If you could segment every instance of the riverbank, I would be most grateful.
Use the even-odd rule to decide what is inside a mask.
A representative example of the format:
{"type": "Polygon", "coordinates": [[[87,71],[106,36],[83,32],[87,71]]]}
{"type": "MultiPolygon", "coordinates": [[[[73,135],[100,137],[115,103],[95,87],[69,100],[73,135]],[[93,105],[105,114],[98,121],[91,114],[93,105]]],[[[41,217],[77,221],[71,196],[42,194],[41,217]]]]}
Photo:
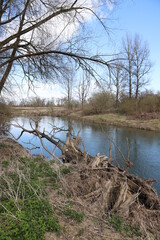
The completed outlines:
{"type": "MultiPolygon", "coordinates": [[[[0,209],[0,235],[2,240],[15,238],[18,239],[30,240],[34,239],[47,240],[75,239],[80,240],[84,239],[91,240],[129,240],[133,239],[138,240],[148,239],[152,240],[159,239],[160,235],[159,228],[160,214],[160,202],[155,190],[151,187],[152,181],[145,181],[127,174],[118,168],[113,166],[107,158],[100,158],[98,157],[85,160],[87,156],[79,155],[77,164],[70,163],[59,165],[52,161],[47,161],[41,157],[33,157],[17,143],[10,139],[0,138],[0,165],[1,169],[0,182],[0,198],[1,202],[0,209]]],[[[70,151],[70,158],[72,156],[70,151]]]]}
{"type": "Polygon", "coordinates": [[[128,127],[145,130],[156,131],[160,132],[160,119],[145,119],[147,120],[140,119],[136,119],[131,116],[127,116],[114,113],[115,114],[109,113],[108,114],[104,114],[88,116],[84,116],[81,118],[85,121],[89,121],[89,122],[105,124],[121,127],[128,127]]]}
{"type": "Polygon", "coordinates": [[[34,115],[41,116],[51,115],[56,116],[64,116],[70,113],[68,111],[66,108],[62,107],[55,107],[57,106],[53,107],[21,107],[17,106],[19,107],[12,107],[12,108],[11,112],[12,116],[30,116],[34,115]]]}
{"type": "Polygon", "coordinates": [[[51,107],[53,108],[47,107],[14,107],[12,111],[12,115],[17,116],[28,116],[37,115],[42,116],[51,115],[57,117],[69,117],[74,119],[78,119],[83,121],[102,124],[106,124],[115,126],[124,127],[128,127],[146,130],[156,131],[160,132],[160,114],[158,115],[159,114],[153,115],[155,114],[142,115],[136,118],[137,117],[132,116],[128,116],[116,113],[110,113],[95,115],[83,116],[83,112],[77,109],[76,109],[68,111],[66,108],[62,107],[51,107]]]}
{"type": "MultiPolygon", "coordinates": [[[[76,185],[79,184],[79,172],[80,168],[73,164],[58,165],[51,161],[47,161],[40,157],[33,158],[23,147],[11,139],[0,138],[0,167],[1,171],[0,178],[0,232],[1,240],[10,239],[14,239],[33,240],[31,239],[48,240],[75,239],[80,240],[84,239],[91,240],[122,240],[141,239],[141,235],[138,227],[134,227],[124,221],[120,216],[104,217],[97,208],[95,204],[99,204],[97,200],[92,203],[90,201],[90,197],[86,195],[85,197],[77,195],[79,190],[76,185]]],[[[88,179],[85,184],[89,184],[88,179]]],[[[83,184],[83,188],[88,185],[83,184]]]]}

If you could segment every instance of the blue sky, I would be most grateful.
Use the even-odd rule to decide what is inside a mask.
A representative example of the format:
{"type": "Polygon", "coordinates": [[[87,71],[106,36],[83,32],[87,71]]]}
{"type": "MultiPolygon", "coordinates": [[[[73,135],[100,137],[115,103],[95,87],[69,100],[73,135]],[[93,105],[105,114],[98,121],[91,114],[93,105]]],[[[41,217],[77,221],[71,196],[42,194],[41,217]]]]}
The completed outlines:
{"type": "Polygon", "coordinates": [[[155,91],[160,91],[160,0],[124,0],[117,6],[116,6],[112,14],[111,18],[116,19],[111,25],[116,28],[111,35],[111,39],[113,39],[113,44],[117,44],[117,48],[121,41],[122,37],[127,33],[128,33],[134,36],[135,33],[138,33],[144,41],[148,43],[150,51],[150,58],[153,64],[153,67],[150,75],[151,79],[151,83],[148,87],[155,91]]]}
{"type": "MultiPolygon", "coordinates": [[[[106,19],[106,24],[111,30],[108,36],[105,32],[102,26],[95,20],[91,20],[87,22],[86,26],[92,29],[93,33],[97,38],[91,40],[90,48],[94,48],[95,52],[112,54],[114,52],[118,51],[122,41],[122,37],[125,37],[126,33],[130,34],[134,37],[135,33],[139,34],[143,41],[145,41],[148,43],[150,51],[150,58],[153,64],[153,67],[150,74],[150,83],[147,87],[155,92],[160,91],[160,25],[160,0],[117,0],[118,4],[112,10],[109,15],[109,19],[106,19]],[[96,43],[98,48],[94,45],[96,43]]],[[[36,93],[40,96],[47,98],[55,97],[56,98],[65,96],[60,86],[56,84],[52,86],[40,84],[39,88],[36,89],[36,93]]],[[[26,94],[22,93],[23,98],[26,94]]],[[[20,94],[19,89],[17,94],[20,94]]],[[[107,10],[106,14],[109,13],[107,10]]],[[[33,93],[30,94],[33,95],[33,93]]]]}

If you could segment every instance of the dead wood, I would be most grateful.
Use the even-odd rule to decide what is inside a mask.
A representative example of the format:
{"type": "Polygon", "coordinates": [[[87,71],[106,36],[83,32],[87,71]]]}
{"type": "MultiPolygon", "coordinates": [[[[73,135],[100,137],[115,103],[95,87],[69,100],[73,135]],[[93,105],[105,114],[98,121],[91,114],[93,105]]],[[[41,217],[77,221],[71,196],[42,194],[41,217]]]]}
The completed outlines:
{"type": "Polygon", "coordinates": [[[85,160],[82,165],[78,166],[79,170],[68,176],[67,176],[66,180],[68,183],[68,187],[70,192],[74,192],[74,195],[83,201],[87,201],[89,205],[93,207],[95,212],[99,212],[101,207],[101,214],[105,220],[107,216],[118,215],[125,219],[129,224],[139,226],[142,234],[142,238],[157,240],[160,239],[160,232],[159,228],[160,224],[160,199],[156,191],[152,186],[152,183],[156,180],[145,180],[128,174],[124,171],[117,167],[112,165],[109,158],[100,157],[98,154],[95,158],[89,158],[87,163],[85,160]]]}
{"type": "MultiPolygon", "coordinates": [[[[160,224],[160,199],[156,191],[152,186],[152,183],[156,180],[145,180],[131,175],[127,173],[126,168],[124,170],[112,165],[110,157],[97,155],[93,157],[88,154],[84,147],[84,152],[79,146],[81,139],[79,136],[74,136],[69,130],[67,133],[66,143],[56,139],[52,136],[48,136],[47,139],[57,146],[62,151],[62,159],[64,163],[76,164],[77,170],[66,176],[65,182],[67,182],[66,187],[74,196],[92,206],[97,213],[105,219],[106,217],[117,214],[133,225],[139,226],[142,233],[143,238],[156,240],[160,239],[160,232],[159,228],[160,224]]],[[[45,131],[41,132],[38,128],[30,130],[21,127],[22,129],[21,135],[25,132],[31,133],[41,138],[46,137],[45,131]]],[[[125,160],[127,167],[131,166],[129,159],[125,160]]]]}

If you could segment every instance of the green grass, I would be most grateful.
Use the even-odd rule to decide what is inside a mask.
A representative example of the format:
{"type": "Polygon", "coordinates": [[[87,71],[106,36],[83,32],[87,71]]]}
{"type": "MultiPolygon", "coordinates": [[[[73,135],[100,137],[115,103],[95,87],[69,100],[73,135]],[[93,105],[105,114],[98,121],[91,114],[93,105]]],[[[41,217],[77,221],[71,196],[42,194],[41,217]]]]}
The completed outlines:
{"type": "MultiPolygon", "coordinates": [[[[57,175],[52,169],[48,162],[47,163],[43,158],[38,157],[34,159],[26,158],[22,158],[15,162],[15,171],[9,172],[6,171],[0,178],[0,190],[1,194],[0,211],[0,240],[43,240],[45,239],[44,235],[46,231],[55,232],[59,234],[61,230],[61,227],[58,220],[52,207],[49,203],[47,199],[45,190],[48,185],[54,188],[58,186],[58,180],[57,175]]],[[[8,161],[2,161],[3,165],[8,165],[8,161]]]]}
{"type": "Polygon", "coordinates": [[[83,221],[84,217],[84,213],[83,212],[79,212],[75,210],[71,209],[68,205],[68,208],[67,206],[63,212],[63,216],[64,215],[69,218],[76,221],[77,223],[81,223],[83,221]]]}
{"type": "Polygon", "coordinates": [[[72,171],[66,166],[61,166],[60,169],[61,174],[64,175],[70,173],[72,171]]]}
{"type": "Polygon", "coordinates": [[[115,229],[117,231],[121,233],[124,233],[126,236],[131,237],[137,236],[141,236],[141,233],[139,227],[135,226],[132,226],[125,223],[123,219],[119,216],[117,215],[113,215],[113,216],[109,218],[109,222],[115,229]]]}
{"type": "Polygon", "coordinates": [[[1,142],[0,144],[0,148],[5,148],[7,145],[5,143],[1,142]]]}
{"type": "Polygon", "coordinates": [[[7,168],[9,165],[9,161],[8,160],[4,160],[3,162],[2,160],[2,166],[3,168],[7,168]]]}

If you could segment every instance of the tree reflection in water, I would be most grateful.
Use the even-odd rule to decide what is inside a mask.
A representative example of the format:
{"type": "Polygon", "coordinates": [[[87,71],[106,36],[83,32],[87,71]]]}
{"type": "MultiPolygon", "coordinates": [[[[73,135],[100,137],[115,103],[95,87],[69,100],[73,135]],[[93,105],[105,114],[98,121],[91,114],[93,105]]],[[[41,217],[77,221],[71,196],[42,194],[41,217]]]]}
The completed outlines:
{"type": "Polygon", "coordinates": [[[8,135],[10,128],[10,120],[4,116],[2,115],[0,115],[0,136],[8,135]]]}

